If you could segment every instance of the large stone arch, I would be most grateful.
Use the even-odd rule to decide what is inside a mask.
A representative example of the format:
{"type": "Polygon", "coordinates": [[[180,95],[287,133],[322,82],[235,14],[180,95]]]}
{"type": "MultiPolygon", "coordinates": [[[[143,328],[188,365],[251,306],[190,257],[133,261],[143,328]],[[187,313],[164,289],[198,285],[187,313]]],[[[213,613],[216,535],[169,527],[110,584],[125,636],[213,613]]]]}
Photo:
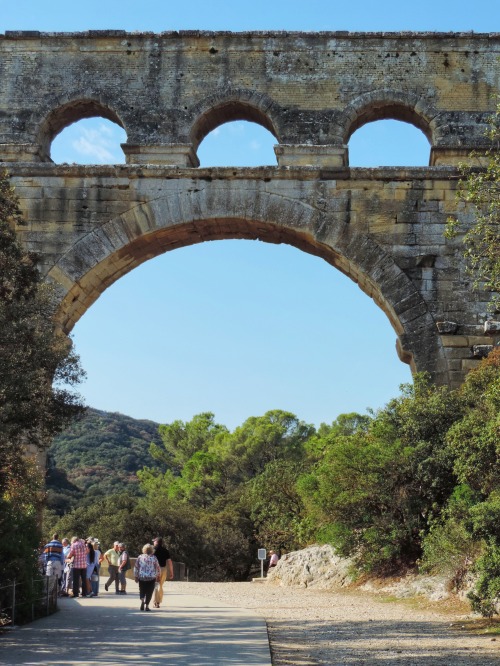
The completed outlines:
{"type": "Polygon", "coordinates": [[[412,369],[425,369],[434,374],[440,361],[440,374],[444,375],[442,351],[432,315],[417,289],[391,256],[369,235],[356,230],[335,217],[301,201],[268,192],[256,187],[243,190],[222,185],[218,190],[190,189],[178,190],[171,194],[136,206],[82,237],[61,257],[48,273],[49,278],[58,283],[62,291],[58,319],[64,331],[68,334],[76,322],[107,287],[145,261],[173,249],[209,240],[243,238],[275,243],[286,243],[322,258],[352,279],[378,304],[388,317],[398,337],[398,352],[401,359],[411,365],[412,369]]]}

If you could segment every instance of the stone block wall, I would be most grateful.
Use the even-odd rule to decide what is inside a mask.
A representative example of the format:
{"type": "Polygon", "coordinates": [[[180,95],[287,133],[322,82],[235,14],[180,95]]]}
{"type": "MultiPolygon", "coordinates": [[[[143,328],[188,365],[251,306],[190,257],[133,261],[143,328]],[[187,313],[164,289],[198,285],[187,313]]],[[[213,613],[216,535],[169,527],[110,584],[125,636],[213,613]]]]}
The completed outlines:
{"type": "Polygon", "coordinates": [[[50,160],[50,144],[55,135],[71,122],[94,114],[109,118],[125,128],[128,138],[124,148],[129,162],[197,166],[196,150],[201,140],[220,123],[241,118],[261,123],[277,137],[279,165],[345,165],[348,160],[346,145],[351,133],[367,121],[388,117],[412,122],[425,133],[431,145],[431,164],[454,164],[472,149],[485,146],[484,127],[499,89],[500,34],[460,33],[351,33],[345,32],[299,33],[265,32],[237,33],[189,31],[156,34],[115,31],[90,31],[83,33],[8,32],[0,36],[0,160],[50,160]]]}

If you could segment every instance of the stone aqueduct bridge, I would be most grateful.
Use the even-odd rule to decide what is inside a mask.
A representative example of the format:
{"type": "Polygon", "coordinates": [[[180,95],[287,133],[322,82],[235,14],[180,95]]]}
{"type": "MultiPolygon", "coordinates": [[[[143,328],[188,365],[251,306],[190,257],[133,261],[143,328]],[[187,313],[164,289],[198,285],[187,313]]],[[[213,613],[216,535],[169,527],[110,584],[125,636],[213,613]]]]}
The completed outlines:
{"type": "MultiPolygon", "coordinates": [[[[467,157],[471,149],[487,149],[484,132],[499,90],[500,34],[367,33],[242,33],[174,32],[155,35],[92,31],[73,34],[10,32],[0,36],[0,158],[10,172],[28,222],[16,231],[26,248],[40,253],[40,270],[59,287],[59,322],[66,333],[107,287],[145,260],[182,246],[217,239],[242,238],[289,244],[318,256],[349,276],[385,311],[396,333],[399,357],[418,370],[429,370],[437,382],[458,385],[493,338],[486,335],[487,295],[473,292],[462,261],[460,241],[446,241],[442,235],[447,216],[456,216],[466,225],[472,222],[472,213],[456,202],[457,162],[467,157]],[[430,142],[429,168],[349,168],[347,144],[352,133],[364,123],[386,117],[410,122],[422,131],[430,142]],[[223,122],[241,118],[261,124],[276,136],[277,167],[198,169],[197,147],[206,135],[223,122]],[[127,130],[126,165],[91,167],[53,164],[49,156],[52,139],[70,123],[93,115],[111,119],[127,130]]],[[[368,325],[364,353],[372,354],[368,325]]]]}

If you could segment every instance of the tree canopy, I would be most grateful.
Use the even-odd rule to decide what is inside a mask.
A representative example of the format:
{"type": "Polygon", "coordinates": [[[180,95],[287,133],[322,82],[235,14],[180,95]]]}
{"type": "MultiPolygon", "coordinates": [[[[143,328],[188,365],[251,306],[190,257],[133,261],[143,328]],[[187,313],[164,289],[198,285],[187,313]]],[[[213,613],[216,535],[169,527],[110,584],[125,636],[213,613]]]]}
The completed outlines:
{"type": "Polygon", "coordinates": [[[0,533],[10,537],[0,539],[0,577],[4,580],[8,577],[31,576],[38,536],[38,530],[35,518],[42,499],[42,481],[34,463],[26,454],[29,447],[39,449],[48,446],[53,436],[83,410],[80,399],[72,390],[82,376],[79,361],[66,337],[58,334],[54,322],[55,302],[53,289],[43,281],[36,265],[36,257],[33,253],[25,252],[17,239],[15,231],[25,225],[16,196],[6,173],[0,173],[0,504],[0,533]]]}

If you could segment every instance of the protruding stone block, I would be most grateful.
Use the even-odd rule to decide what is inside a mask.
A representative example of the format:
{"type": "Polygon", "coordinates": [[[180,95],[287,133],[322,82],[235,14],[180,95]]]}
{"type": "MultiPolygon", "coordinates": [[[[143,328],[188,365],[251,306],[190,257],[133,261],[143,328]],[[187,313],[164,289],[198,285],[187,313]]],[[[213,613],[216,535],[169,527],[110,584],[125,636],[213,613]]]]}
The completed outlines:
{"type": "Polygon", "coordinates": [[[400,338],[396,338],[396,349],[399,359],[404,363],[411,365],[413,361],[413,355],[405,349],[403,347],[400,338]]]}
{"type": "Polygon", "coordinates": [[[48,157],[45,157],[40,154],[40,146],[35,144],[21,143],[0,143],[0,162],[38,162],[46,160],[50,161],[48,157]]]}
{"type": "Polygon", "coordinates": [[[450,321],[437,321],[436,324],[439,334],[445,334],[452,335],[456,333],[458,328],[458,324],[454,322],[450,321]]]}
{"type": "Polygon", "coordinates": [[[147,145],[135,145],[126,143],[121,145],[126,157],[127,164],[143,164],[186,167],[199,167],[199,160],[191,144],[173,144],[147,145]]]}
{"type": "Polygon", "coordinates": [[[476,166],[484,166],[487,164],[488,160],[487,156],[478,155],[471,159],[471,153],[474,149],[474,146],[459,148],[455,147],[451,148],[449,147],[433,146],[431,149],[429,166],[434,166],[451,165],[456,166],[463,162],[472,163],[476,166]]]}
{"type": "Polygon", "coordinates": [[[491,320],[484,322],[484,330],[485,334],[490,335],[495,335],[500,333],[500,321],[491,320]]]}
{"type": "Polygon", "coordinates": [[[281,144],[274,147],[279,166],[305,166],[328,167],[345,167],[348,163],[348,146],[320,145],[298,144],[294,145],[290,144],[281,144]]]}
{"type": "Polygon", "coordinates": [[[485,358],[493,349],[493,345],[475,345],[472,347],[473,357],[476,358],[485,358]]]}

